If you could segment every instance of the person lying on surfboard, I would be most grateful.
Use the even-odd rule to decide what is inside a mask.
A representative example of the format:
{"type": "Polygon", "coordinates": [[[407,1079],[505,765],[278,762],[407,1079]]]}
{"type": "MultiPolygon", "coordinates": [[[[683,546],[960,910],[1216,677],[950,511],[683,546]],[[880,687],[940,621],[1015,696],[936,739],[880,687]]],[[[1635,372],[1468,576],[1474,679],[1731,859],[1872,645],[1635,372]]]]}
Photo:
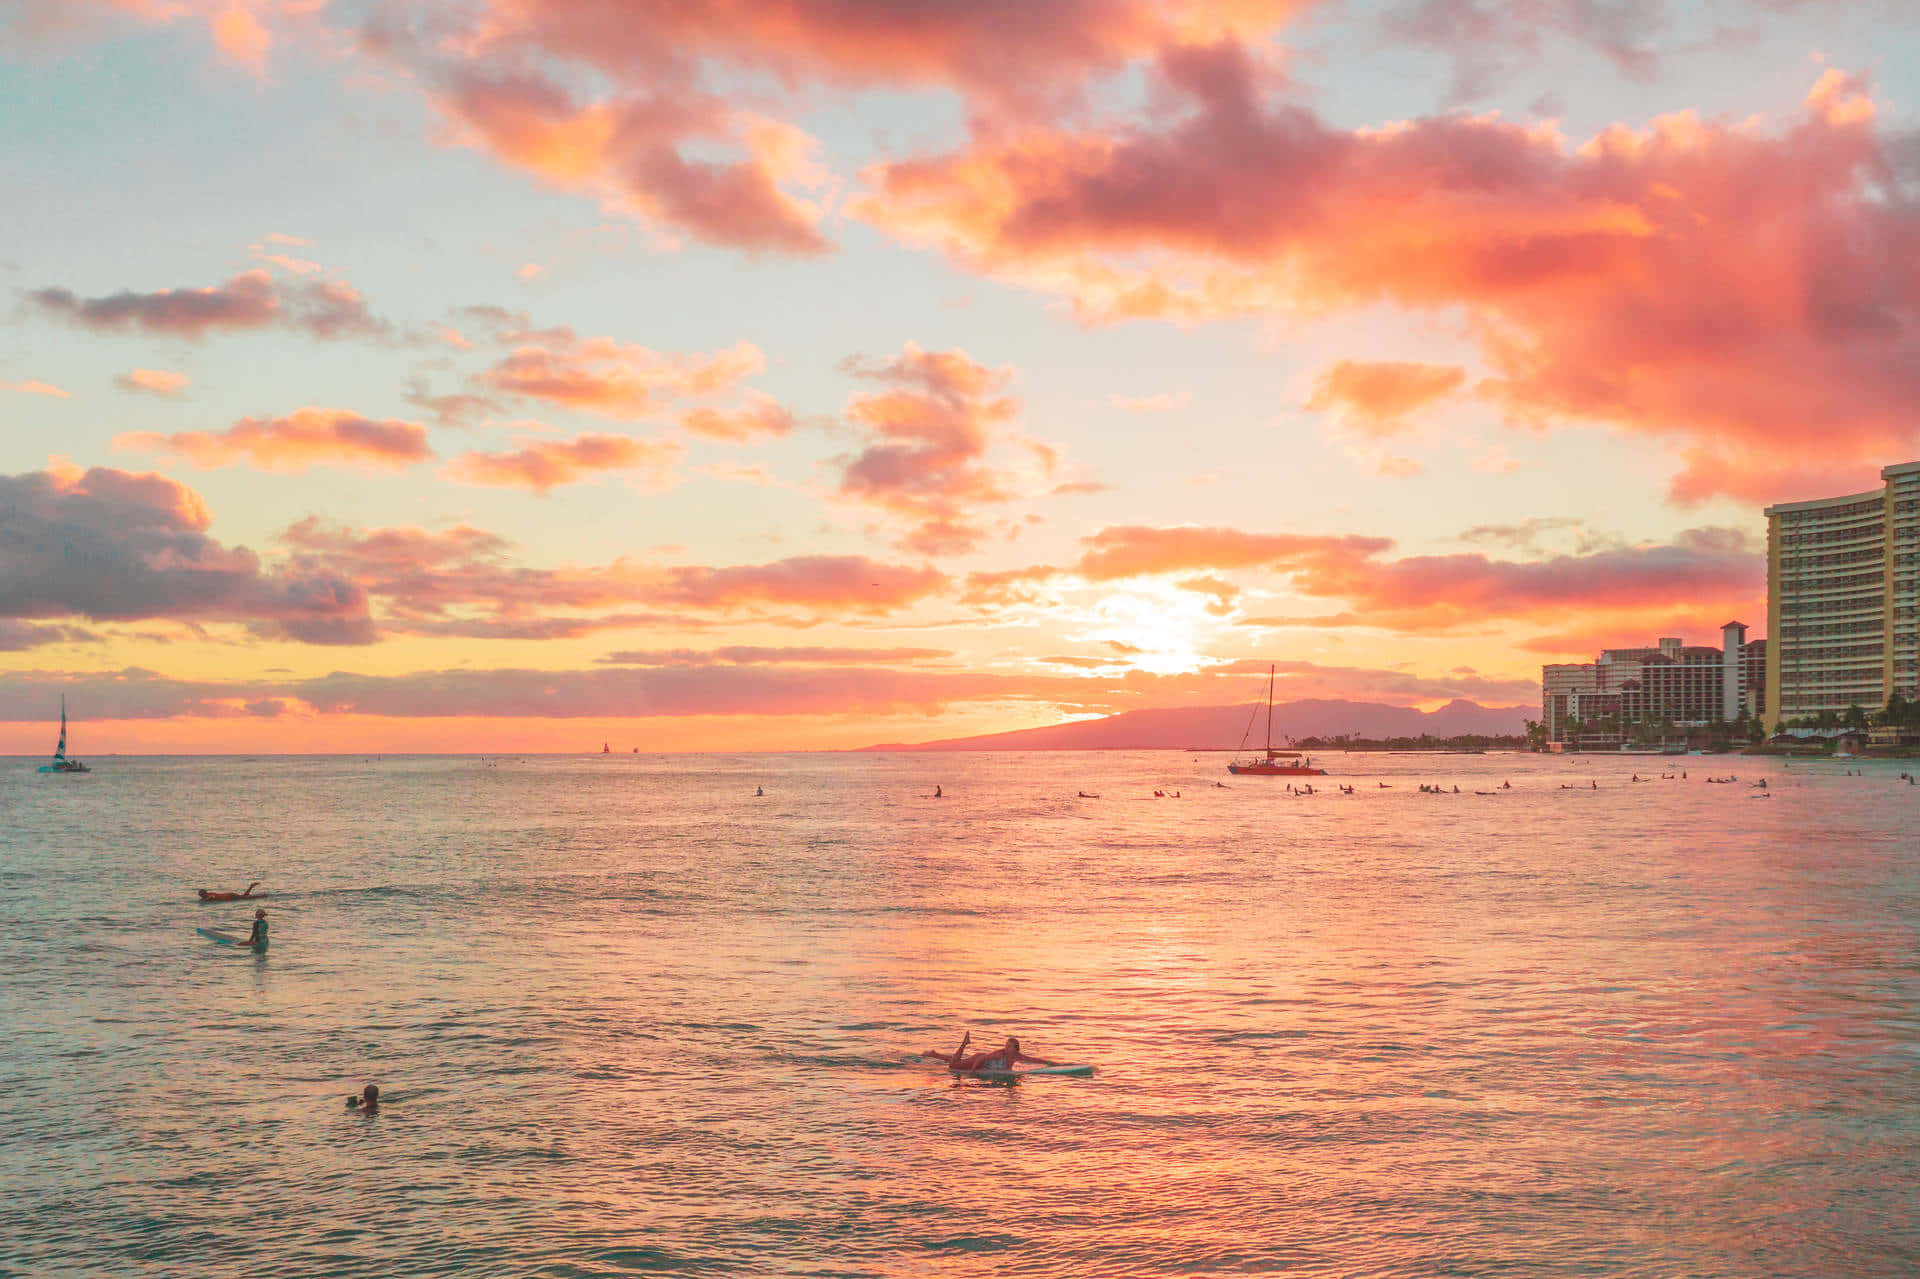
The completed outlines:
{"type": "Polygon", "coordinates": [[[200,901],[219,902],[242,900],[251,898],[253,889],[261,881],[254,881],[248,885],[243,892],[236,893],[229,891],[216,891],[203,888],[197,890],[200,901]]]}
{"type": "Polygon", "coordinates": [[[928,1049],[921,1056],[945,1061],[952,1072],[988,1072],[1011,1071],[1019,1062],[1043,1066],[1056,1066],[1060,1063],[1023,1054],[1018,1040],[1010,1035],[1000,1049],[968,1054],[967,1049],[970,1042],[970,1032],[966,1032],[957,1050],[950,1054],[928,1049]]]}

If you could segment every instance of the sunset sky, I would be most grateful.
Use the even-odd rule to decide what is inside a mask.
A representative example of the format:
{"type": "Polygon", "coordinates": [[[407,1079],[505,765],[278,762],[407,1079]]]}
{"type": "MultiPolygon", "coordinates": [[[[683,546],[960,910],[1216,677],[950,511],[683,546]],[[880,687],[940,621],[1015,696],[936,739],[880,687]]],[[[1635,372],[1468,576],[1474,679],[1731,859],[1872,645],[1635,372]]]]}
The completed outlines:
{"type": "Polygon", "coordinates": [[[64,690],[80,756],[116,751],[803,749],[952,736],[1147,706],[1245,701],[1271,661],[1287,695],[1412,704],[1537,704],[1538,666],[1669,633],[1707,644],[1730,617],[1765,633],[1763,504],[1874,487],[1879,467],[1920,455],[1920,1],[1903,0],[559,0],[0,0],[0,751],[46,754],[64,690]]]}

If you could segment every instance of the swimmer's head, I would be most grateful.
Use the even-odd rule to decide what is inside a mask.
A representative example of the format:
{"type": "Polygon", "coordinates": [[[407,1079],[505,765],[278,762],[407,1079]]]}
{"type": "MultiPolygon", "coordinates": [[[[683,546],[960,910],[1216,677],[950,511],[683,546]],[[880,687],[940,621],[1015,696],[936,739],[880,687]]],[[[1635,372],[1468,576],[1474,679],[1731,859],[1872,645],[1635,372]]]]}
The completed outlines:
{"type": "Polygon", "coordinates": [[[362,1097],[363,1102],[368,1105],[378,1104],[379,1090],[378,1085],[369,1083],[363,1090],[362,1097]]]}
{"type": "Polygon", "coordinates": [[[1004,1047],[1004,1051],[1010,1055],[1017,1055],[1020,1050],[1020,1044],[1017,1038],[1009,1036],[1006,1041],[1004,1047]]]}

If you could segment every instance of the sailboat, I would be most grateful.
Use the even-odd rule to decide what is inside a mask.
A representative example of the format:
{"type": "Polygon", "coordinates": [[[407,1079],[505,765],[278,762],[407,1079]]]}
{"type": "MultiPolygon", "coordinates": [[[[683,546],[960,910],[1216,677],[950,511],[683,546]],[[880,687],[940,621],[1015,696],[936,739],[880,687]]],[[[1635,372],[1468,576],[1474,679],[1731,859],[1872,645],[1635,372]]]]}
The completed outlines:
{"type": "Polygon", "coordinates": [[[63,694],[61,700],[61,726],[59,739],[53,759],[48,763],[39,767],[36,771],[40,773],[86,773],[91,771],[88,765],[76,759],[69,759],[66,754],[67,720],[63,694]]]}
{"type": "MultiPolygon", "coordinates": [[[[1228,767],[1230,773],[1237,775],[1270,776],[1325,776],[1327,770],[1313,766],[1310,758],[1297,751],[1287,750],[1275,750],[1271,745],[1272,714],[1275,668],[1270,666],[1267,706],[1265,747],[1262,755],[1243,761],[1232,761],[1228,767]]],[[[1244,750],[1246,736],[1251,734],[1252,721],[1251,716],[1241,744],[1244,750]]]]}

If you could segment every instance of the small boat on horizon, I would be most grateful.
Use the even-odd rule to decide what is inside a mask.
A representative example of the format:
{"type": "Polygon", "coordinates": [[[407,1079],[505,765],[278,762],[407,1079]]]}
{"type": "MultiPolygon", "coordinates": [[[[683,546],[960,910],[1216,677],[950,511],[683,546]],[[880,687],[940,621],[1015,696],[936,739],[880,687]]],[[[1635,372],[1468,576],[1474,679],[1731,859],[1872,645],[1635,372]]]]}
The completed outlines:
{"type": "MultiPolygon", "coordinates": [[[[1266,724],[1265,746],[1261,756],[1243,761],[1229,762],[1228,771],[1236,775],[1265,776],[1326,776],[1326,769],[1314,767],[1310,758],[1295,750],[1276,750],[1271,745],[1272,716],[1275,668],[1270,666],[1266,724]]],[[[1252,724],[1251,716],[1239,750],[1244,749],[1252,724]]]]}
{"type": "Polygon", "coordinates": [[[59,738],[53,758],[49,763],[39,766],[36,771],[43,774],[56,773],[70,774],[91,772],[90,767],[77,759],[69,759],[66,754],[67,734],[67,718],[63,694],[61,698],[61,724],[59,738]]]}

